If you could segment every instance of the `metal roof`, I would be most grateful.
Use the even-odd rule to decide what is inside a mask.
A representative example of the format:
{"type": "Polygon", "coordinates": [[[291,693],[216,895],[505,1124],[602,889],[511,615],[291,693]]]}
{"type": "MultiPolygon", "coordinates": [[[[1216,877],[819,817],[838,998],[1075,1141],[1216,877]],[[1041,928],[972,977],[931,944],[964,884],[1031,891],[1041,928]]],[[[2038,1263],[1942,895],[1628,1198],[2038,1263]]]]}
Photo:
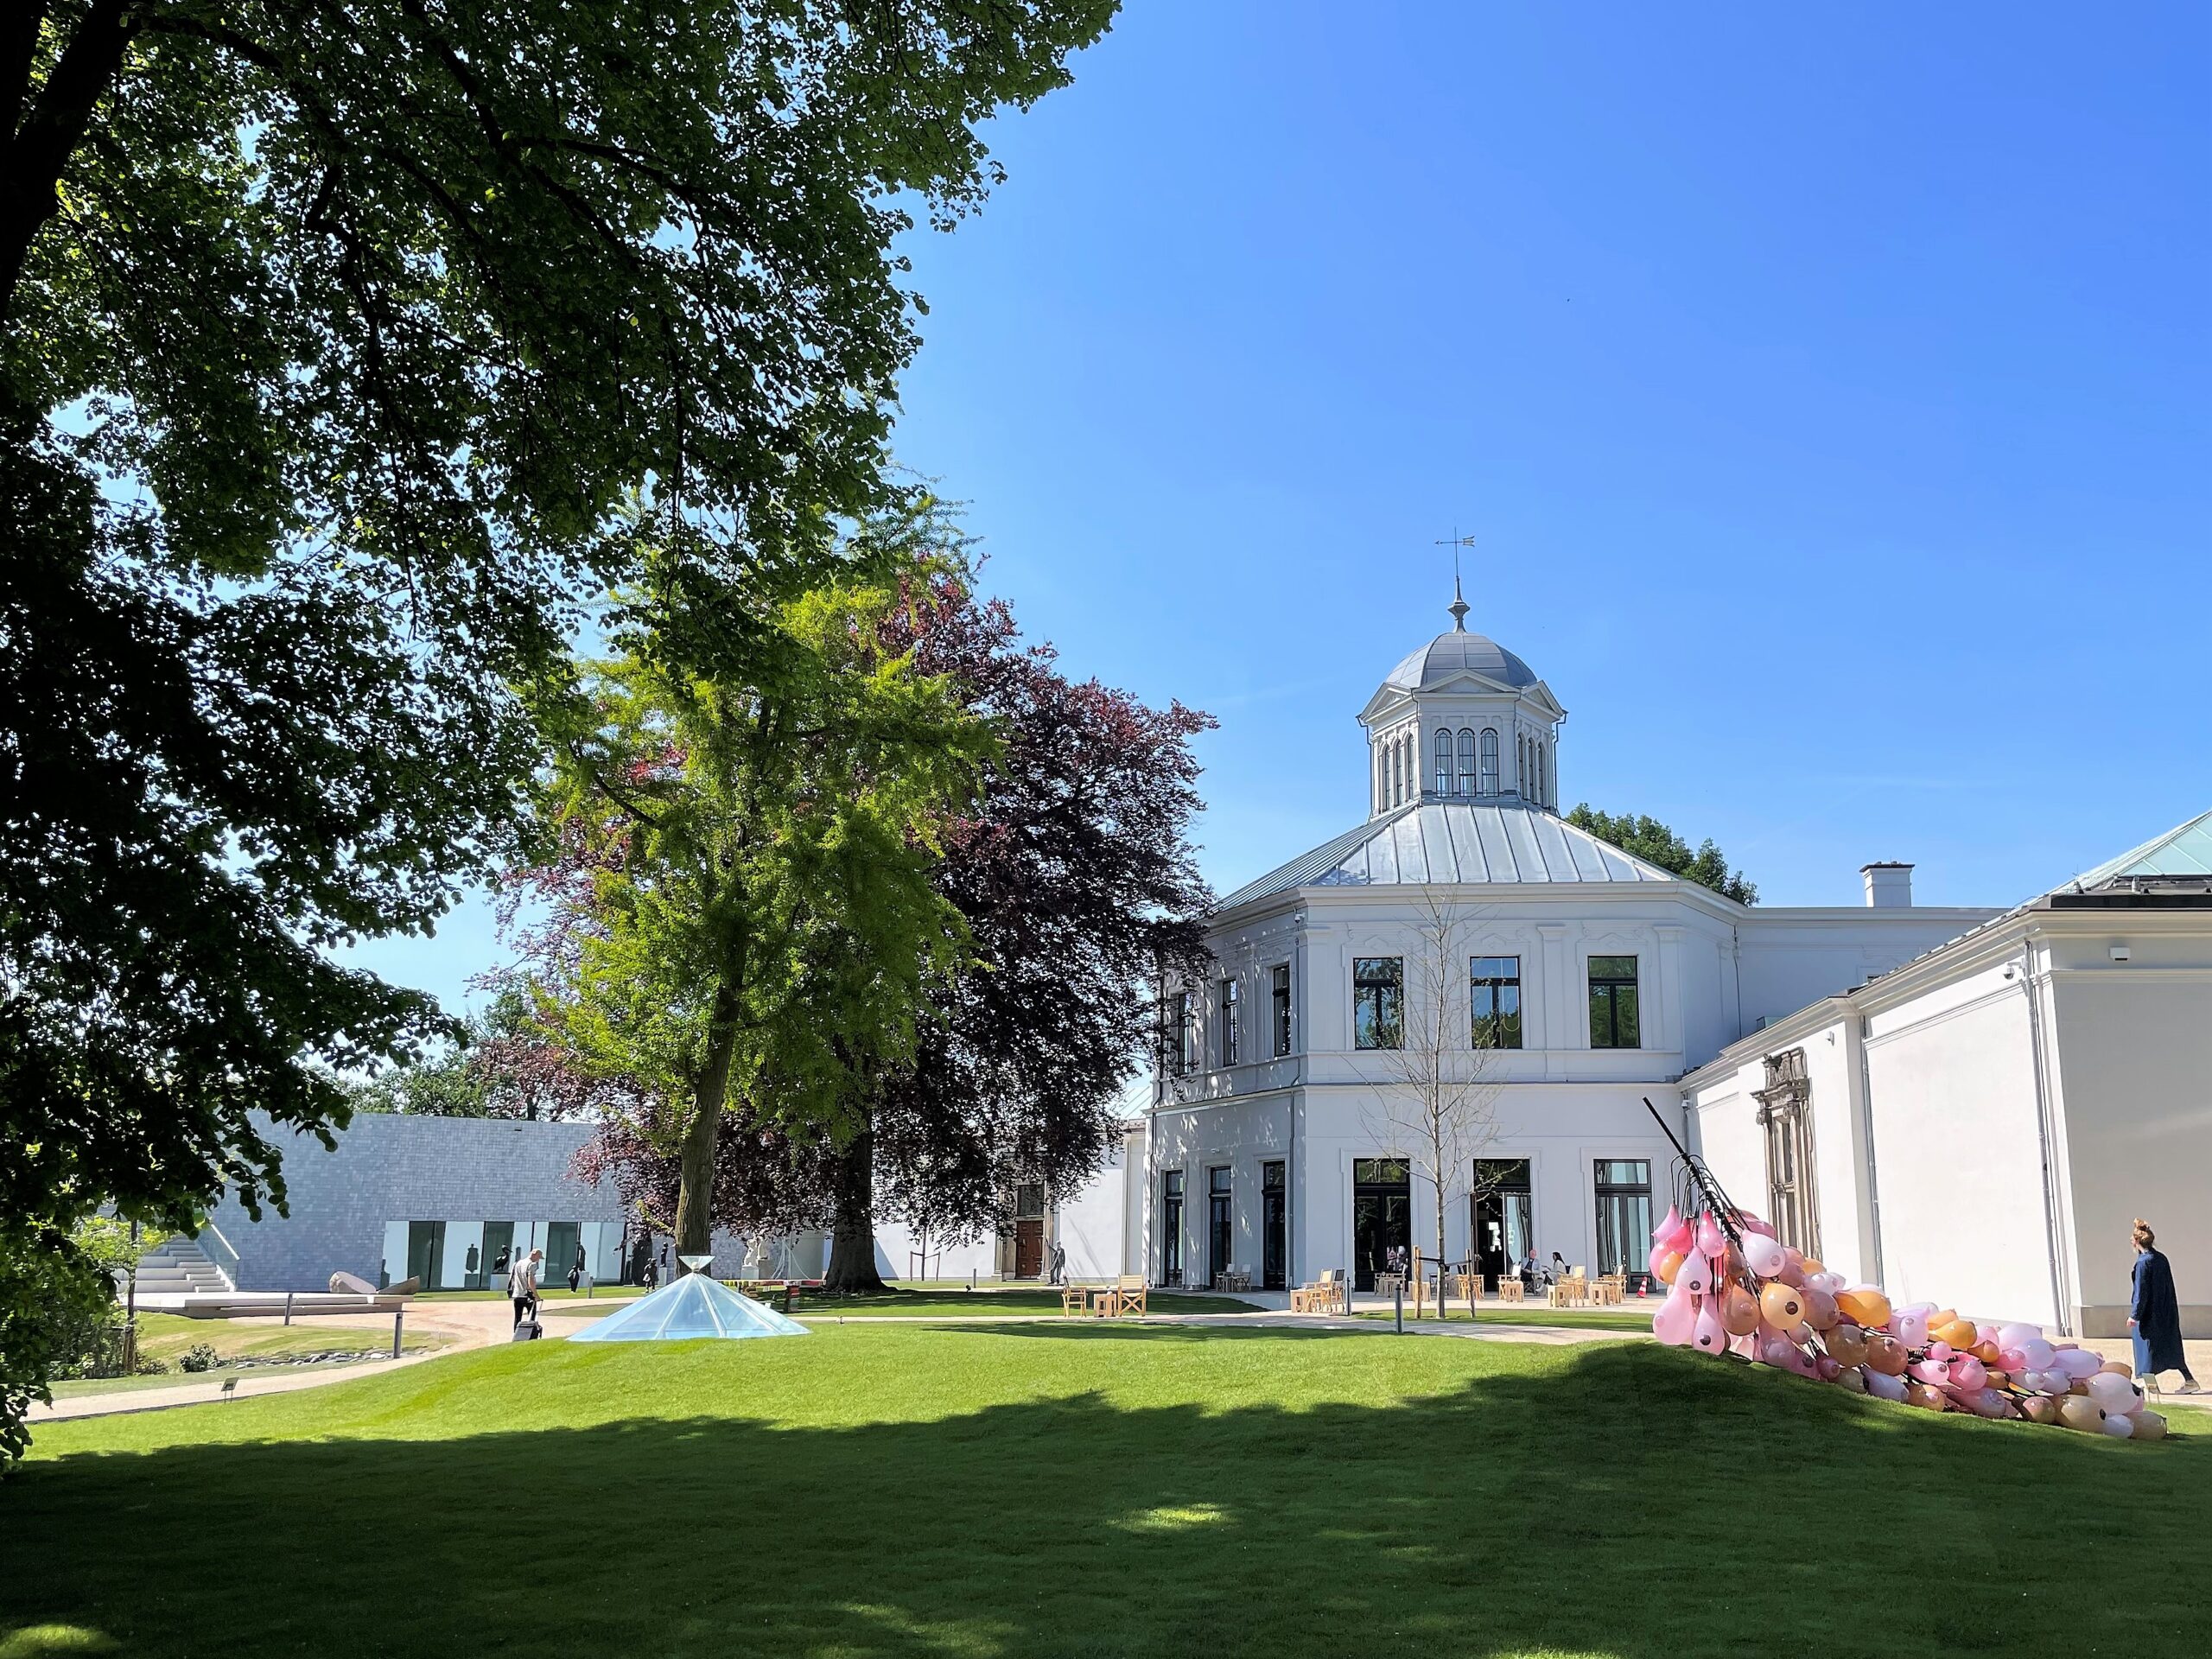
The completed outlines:
{"type": "Polygon", "coordinates": [[[1520,688],[1536,684],[1537,677],[1523,660],[1483,634],[1456,629],[1440,634],[1402,659],[1385,679],[1384,685],[1410,690],[1430,690],[1469,671],[1509,687],[1520,688]]]}
{"type": "Polygon", "coordinates": [[[1348,831],[1233,892],[1220,905],[1224,910],[1295,888],[1350,886],[1673,882],[1681,879],[1610,845],[1545,810],[1519,804],[1437,800],[1410,804],[1348,831]]]}

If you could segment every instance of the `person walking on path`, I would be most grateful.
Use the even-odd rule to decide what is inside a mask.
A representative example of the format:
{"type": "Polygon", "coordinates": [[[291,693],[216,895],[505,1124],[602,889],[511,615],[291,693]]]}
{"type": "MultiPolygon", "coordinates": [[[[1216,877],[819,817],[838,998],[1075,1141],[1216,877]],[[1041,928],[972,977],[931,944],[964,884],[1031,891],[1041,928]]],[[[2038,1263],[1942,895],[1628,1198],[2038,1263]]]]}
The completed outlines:
{"type": "Polygon", "coordinates": [[[572,1294],[577,1290],[582,1277],[588,1269],[588,1259],[585,1246],[580,1242],[568,1276],[569,1286],[572,1294]]]}
{"type": "Polygon", "coordinates": [[[514,1324],[518,1326],[527,1317],[534,1317],[537,1301],[537,1272],[543,1255],[542,1250],[533,1249],[526,1256],[519,1257],[509,1274],[508,1291],[514,1307],[514,1324]]]}
{"type": "Polygon", "coordinates": [[[2146,1222],[2139,1217],[2133,1222],[2133,1242],[2138,1253],[2133,1268],[2133,1292],[2128,1324],[2133,1336],[2135,1374],[2145,1384],[2154,1383],[2158,1373],[2177,1369],[2183,1378],[2180,1394],[2202,1393],[2185,1361],[2177,1295],[2168,1258],[2154,1248],[2154,1233],[2146,1222]]]}

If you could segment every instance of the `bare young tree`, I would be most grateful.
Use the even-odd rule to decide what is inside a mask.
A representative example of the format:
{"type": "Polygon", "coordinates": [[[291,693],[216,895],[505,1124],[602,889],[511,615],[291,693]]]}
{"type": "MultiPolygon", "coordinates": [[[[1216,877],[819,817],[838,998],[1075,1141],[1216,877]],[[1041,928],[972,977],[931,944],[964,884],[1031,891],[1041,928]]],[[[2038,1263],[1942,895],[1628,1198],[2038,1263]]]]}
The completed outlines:
{"type": "Polygon", "coordinates": [[[1476,1163],[1499,1136],[1496,1107],[1503,1088],[1498,1061],[1502,1047],[1496,1012],[1478,1016],[1470,1006],[1470,956],[1463,947],[1467,926],[1478,915],[1433,888],[1421,895],[1394,1009],[1379,1006],[1375,1013],[1382,1043],[1372,1051],[1378,1075],[1376,1102],[1363,1111],[1367,1130],[1389,1156],[1402,1158],[1433,1192],[1440,1307],[1442,1300],[1447,1203],[1473,1195],[1476,1163]]]}

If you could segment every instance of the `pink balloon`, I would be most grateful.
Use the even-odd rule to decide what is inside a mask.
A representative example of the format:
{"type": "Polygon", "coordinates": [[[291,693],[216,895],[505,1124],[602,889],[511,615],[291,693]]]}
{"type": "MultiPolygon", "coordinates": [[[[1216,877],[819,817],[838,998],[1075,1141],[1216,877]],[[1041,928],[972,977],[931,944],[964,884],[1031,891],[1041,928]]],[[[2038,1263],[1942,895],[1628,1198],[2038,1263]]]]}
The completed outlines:
{"type": "Polygon", "coordinates": [[[1700,1218],[1695,1235],[1698,1251],[1708,1257],[1719,1257],[1727,1247],[1726,1236],[1712,1213],[1708,1211],[1700,1218]]]}
{"type": "Polygon", "coordinates": [[[2031,1369],[2023,1352],[2015,1348],[2000,1348],[1999,1361],[1999,1367],[2010,1376],[2017,1376],[2031,1369]]]}
{"type": "Polygon", "coordinates": [[[2023,1322],[2004,1324],[1999,1329],[1997,1338],[2000,1350],[2024,1350],[2028,1343],[2043,1339],[2040,1327],[2023,1322]]]}
{"type": "Polygon", "coordinates": [[[2101,1371],[2103,1362],[2100,1356],[2078,1347],[2069,1347],[2057,1351],[2055,1358],[2056,1366],[2071,1378],[2082,1379],[2095,1376],[2101,1371]]]}
{"type": "Polygon", "coordinates": [[[1697,1315],[1695,1299],[1683,1289],[1679,1278],[1653,1317],[1654,1337],[1664,1344],[1675,1346],[1687,1345],[1691,1338],[1697,1315]]]}
{"type": "Polygon", "coordinates": [[[1685,1257],[1675,1283],[1690,1294],[1701,1296],[1709,1293],[1713,1286],[1712,1265],[1702,1253],[1694,1251],[1685,1257]]]}
{"type": "Polygon", "coordinates": [[[1932,1359],[1923,1359],[1913,1363],[1909,1368],[1909,1374],[1916,1380],[1938,1386],[1952,1382],[1952,1374],[1949,1366],[1942,1361],[1932,1359]]]}
{"type": "Polygon", "coordinates": [[[2051,1369],[2055,1363],[2056,1349],[2049,1343],[2037,1336],[2030,1338],[2020,1344],[2020,1349],[2028,1369],[2042,1370],[2051,1369]]]}
{"type": "Polygon", "coordinates": [[[1949,1344],[1938,1340],[1928,1344],[1927,1354],[1929,1358],[1947,1362],[1954,1358],[1956,1351],[1949,1344]]]}
{"type": "Polygon", "coordinates": [[[1815,1365],[1821,1378],[1825,1381],[1836,1381],[1843,1368],[1833,1358],[1824,1354],[1816,1358],[1815,1365]]]}
{"type": "Polygon", "coordinates": [[[1707,1300],[1700,1306],[1693,1326],[1691,1345],[1700,1351],[1716,1355],[1726,1351],[1729,1340],[1728,1333],[1712,1303],[1707,1300]]]}
{"type": "Polygon", "coordinates": [[[1795,1369],[1795,1362],[1802,1357],[1792,1344],[1778,1336],[1762,1340],[1758,1357],[1762,1363],[1781,1369],[1795,1369]]]}
{"type": "Polygon", "coordinates": [[[1775,1278],[1787,1262],[1783,1246],[1766,1235],[1747,1232],[1744,1236],[1743,1252],[1747,1268],[1754,1274],[1762,1279],[1775,1278]]]}
{"type": "Polygon", "coordinates": [[[1928,1335],[1926,1311],[1916,1309],[1894,1313],[1891,1322],[1891,1329],[1900,1341],[1910,1348],[1922,1347],[1926,1342],[1928,1335]]]}
{"type": "Polygon", "coordinates": [[[1902,1402],[1905,1397],[1905,1382],[1903,1377],[1888,1376],[1870,1368],[1864,1372],[1866,1389],[1871,1395],[1893,1402],[1902,1402]]]}
{"type": "Polygon", "coordinates": [[[1971,1355],[1965,1355],[1950,1362],[1951,1379],[1957,1386],[1970,1392],[1979,1392],[1986,1389],[1988,1379],[1986,1368],[1983,1362],[1971,1355]]]}
{"type": "Polygon", "coordinates": [[[1681,1217],[1676,1205],[1671,1204],[1665,1216],[1652,1231],[1651,1236],[1655,1243],[1665,1246],[1667,1241],[1681,1222],[1681,1217]]]}

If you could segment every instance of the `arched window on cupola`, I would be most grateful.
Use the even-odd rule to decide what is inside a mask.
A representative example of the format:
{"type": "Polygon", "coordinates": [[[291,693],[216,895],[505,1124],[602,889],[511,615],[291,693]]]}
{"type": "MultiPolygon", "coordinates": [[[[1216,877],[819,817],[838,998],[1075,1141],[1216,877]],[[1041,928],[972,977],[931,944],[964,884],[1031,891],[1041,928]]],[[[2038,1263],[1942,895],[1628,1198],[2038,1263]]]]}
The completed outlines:
{"type": "Polygon", "coordinates": [[[1457,745],[1458,764],[1456,793],[1463,797],[1473,795],[1475,789],[1476,755],[1476,736],[1471,728],[1462,728],[1458,732],[1457,745]]]}
{"type": "Polygon", "coordinates": [[[1548,746],[1540,740],[1536,747],[1537,803],[1542,806],[1549,804],[1548,753],[1548,746]]]}
{"type": "Polygon", "coordinates": [[[1499,792],[1499,736],[1496,728],[1484,728],[1480,736],[1480,768],[1477,791],[1481,795],[1495,795],[1499,792]]]}
{"type": "Polygon", "coordinates": [[[1440,728],[1434,734],[1435,792],[1440,796],[1450,794],[1452,788],[1452,742],[1451,732],[1440,728]]]}
{"type": "Polygon", "coordinates": [[[1390,804],[1395,807],[1402,803],[1403,793],[1403,753],[1402,742],[1394,737],[1390,744],[1391,764],[1391,781],[1390,804]]]}

